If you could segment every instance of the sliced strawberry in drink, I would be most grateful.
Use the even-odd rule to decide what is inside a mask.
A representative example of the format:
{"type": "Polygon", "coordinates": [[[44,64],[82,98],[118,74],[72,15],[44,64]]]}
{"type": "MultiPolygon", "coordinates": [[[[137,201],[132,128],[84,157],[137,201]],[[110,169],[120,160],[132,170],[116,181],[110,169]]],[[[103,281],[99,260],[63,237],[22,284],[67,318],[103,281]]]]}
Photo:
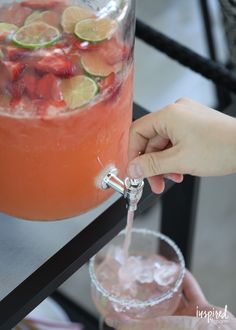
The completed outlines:
{"type": "Polygon", "coordinates": [[[57,44],[61,44],[60,43],[64,46],[62,47],[70,47],[72,49],[74,44],[74,42],[75,44],[77,40],[78,42],[78,38],[76,38],[76,36],[72,34],[64,34],[62,39],[61,42],[57,43],[57,44]]]}
{"type": "Polygon", "coordinates": [[[100,91],[102,92],[106,90],[109,91],[113,89],[116,79],[116,76],[114,72],[112,72],[109,76],[103,79],[99,82],[100,91]]]}
{"type": "Polygon", "coordinates": [[[60,4],[61,1],[57,0],[25,0],[20,3],[22,7],[28,7],[35,10],[40,9],[49,9],[55,7],[55,6],[60,4]]]}
{"type": "Polygon", "coordinates": [[[126,44],[119,42],[116,38],[112,38],[112,39],[102,42],[98,50],[102,57],[105,59],[108,64],[113,65],[128,59],[128,58],[130,54],[130,49],[126,44]]]}
{"type": "Polygon", "coordinates": [[[52,99],[51,104],[53,107],[62,108],[66,107],[66,104],[64,100],[53,100],[52,99]]]}
{"type": "Polygon", "coordinates": [[[4,66],[4,62],[0,60],[0,89],[3,93],[6,89],[8,84],[10,83],[9,74],[5,65],[4,66]]]}
{"type": "Polygon", "coordinates": [[[21,63],[17,62],[9,61],[1,61],[2,66],[5,67],[6,70],[8,75],[8,80],[9,78],[12,82],[13,81],[17,80],[23,71],[25,67],[25,65],[21,63]]]}
{"type": "Polygon", "coordinates": [[[80,58],[79,54],[75,52],[72,52],[67,55],[67,56],[71,63],[73,63],[74,69],[74,75],[78,75],[83,74],[83,68],[81,66],[80,58]]]}
{"type": "Polygon", "coordinates": [[[42,77],[39,81],[37,85],[37,94],[39,98],[46,100],[61,100],[62,98],[61,88],[60,87],[61,81],[59,78],[52,74],[46,74],[46,75],[42,77]]]}
{"type": "Polygon", "coordinates": [[[60,55],[48,55],[43,58],[37,63],[36,63],[35,67],[39,72],[46,73],[51,73],[56,75],[65,77],[74,75],[75,69],[75,68],[73,64],[67,58],[67,57],[60,55]]]}
{"type": "Polygon", "coordinates": [[[22,81],[23,80],[19,80],[13,84],[12,85],[11,90],[12,98],[11,103],[12,105],[16,105],[21,99],[21,98],[23,95],[25,90],[25,86],[22,81]]]}
{"type": "Polygon", "coordinates": [[[17,47],[12,46],[8,46],[4,49],[4,53],[7,59],[11,60],[9,61],[14,61],[19,59],[29,54],[30,52],[29,50],[17,47]]]}
{"type": "Polygon", "coordinates": [[[62,49],[53,46],[49,48],[44,48],[32,51],[28,50],[25,50],[25,53],[22,53],[21,62],[27,65],[27,67],[31,68],[32,69],[36,69],[37,66],[39,62],[43,59],[47,57],[53,56],[64,55],[62,49]]]}
{"type": "Polygon", "coordinates": [[[37,97],[36,90],[37,83],[37,79],[34,74],[28,73],[23,76],[22,81],[25,87],[25,91],[30,98],[32,99],[36,97],[37,97]]]}

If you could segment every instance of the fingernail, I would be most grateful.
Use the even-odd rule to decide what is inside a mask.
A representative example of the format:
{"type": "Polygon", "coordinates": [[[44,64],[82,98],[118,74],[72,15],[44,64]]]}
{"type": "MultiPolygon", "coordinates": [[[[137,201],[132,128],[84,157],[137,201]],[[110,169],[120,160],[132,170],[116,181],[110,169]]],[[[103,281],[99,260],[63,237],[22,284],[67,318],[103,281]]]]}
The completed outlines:
{"type": "Polygon", "coordinates": [[[128,172],[131,178],[137,179],[145,177],[144,176],[144,174],[142,169],[140,165],[136,163],[134,163],[130,165],[128,169],[128,172]]]}

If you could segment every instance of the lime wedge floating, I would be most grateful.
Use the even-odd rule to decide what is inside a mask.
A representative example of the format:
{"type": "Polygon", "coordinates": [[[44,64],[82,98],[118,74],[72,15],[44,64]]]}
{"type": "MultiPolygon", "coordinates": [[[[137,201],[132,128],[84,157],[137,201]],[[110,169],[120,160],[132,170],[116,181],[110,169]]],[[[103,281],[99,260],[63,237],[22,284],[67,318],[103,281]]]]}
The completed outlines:
{"type": "Polygon", "coordinates": [[[76,24],[82,20],[89,18],[94,16],[94,13],[88,9],[76,6],[73,6],[66,8],[63,13],[62,16],[61,24],[65,32],[70,33],[74,33],[75,27],[76,24]]]}
{"type": "Polygon", "coordinates": [[[24,25],[28,25],[38,20],[39,19],[42,12],[38,10],[36,11],[35,11],[30,15],[26,18],[24,25]]]}
{"type": "Polygon", "coordinates": [[[81,58],[81,63],[83,68],[89,75],[94,76],[101,77],[105,77],[109,76],[112,72],[116,73],[120,71],[122,68],[122,63],[120,63],[113,65],[108,64],[105,60],[99,53],[100,52],[89,52],[84,54],[81,58]]]}
{"type": "Polygon", "coordinates": [[[78,38],[85,41],[94,42],[100,42],[111,38],[117,28],[117,23],[113,20],[109,18],[105,18],[101,19],[97,18],[91,18],[80,21],[76,24],[74,33],[75,33],[78,38]]]}
{"type": "Polygon", "coordinates": [[[60,37],[60,33],[58,29],[45,23],[41,22],[36,22],[25,26],[21,28],[17,31],[13,37],[13,42],[19,46],[23,48],[30,48],[30,49],[46,47],[51,45],[55,43],[60,37]]]}
{"type": "Polygon", "coordinates": [[[69,79],[64,79],[61,84],[61,88],[64,99],[70,109],[74,109],[82,107],[90,103],[97,94],[99,90],[97,83],[92,79],[86,76],[82,75],[79,75],[69,79]]]}
{"type": "Polygon", "coordinates": [[[13,24],[5,23],[1,22],[3,23],[0,23],[0,36],[3,36],[5,39],[9,34],[13,33],[18,30],[18,27],[17,26],[13,24]]]}

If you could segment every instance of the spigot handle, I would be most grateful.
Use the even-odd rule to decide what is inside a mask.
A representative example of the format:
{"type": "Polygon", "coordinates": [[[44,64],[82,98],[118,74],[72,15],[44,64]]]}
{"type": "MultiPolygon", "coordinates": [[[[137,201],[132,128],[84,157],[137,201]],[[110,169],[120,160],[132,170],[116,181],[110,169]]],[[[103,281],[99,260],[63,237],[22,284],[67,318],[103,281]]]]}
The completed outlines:
{"type": "Polygon", "coordinates": [[[143,191],[144,182],[143,180],[127,178],[123,181],[117,176],[118,172],[116,168],[110,170],[108,174],[106,174],[102,181],[102,188],[105,189],[111,188],[123,195],[127,202],[127,206],[129,211],[135,211],[137,208],[138,202],[140,201],[143,191]]]}
{"type": "Polygon", "coordinates": [[[138,204],[142,196],[144,184],[144,181],[141,179],[136,179],[126,178],[125,181],[125,188],[126,186],[125,195],[126,200],[127,198],[128,205],[128,209],[131,211],[136,211],[138,204]]]}

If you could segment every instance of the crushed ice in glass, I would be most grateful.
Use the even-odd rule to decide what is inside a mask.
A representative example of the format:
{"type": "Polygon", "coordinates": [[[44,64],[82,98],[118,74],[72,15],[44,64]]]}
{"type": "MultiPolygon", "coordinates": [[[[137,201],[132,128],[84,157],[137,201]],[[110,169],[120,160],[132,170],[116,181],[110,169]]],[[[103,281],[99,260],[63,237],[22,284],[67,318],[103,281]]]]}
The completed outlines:
{"type": "Polygon", "coordinates": [[[97,275],[103,286],[110,292],[119,296],[121,295],[138,299],[143,300],[162,293],[171,287],[177,279],[179,269],[177,264],[166,259],[160,255],[140,256],[130,256],[126,259],[124,258],[124,254],[121,247],[113,247],[112,251],[106,261],[104,260],[99,271],[97,271],[97,275]]]}

